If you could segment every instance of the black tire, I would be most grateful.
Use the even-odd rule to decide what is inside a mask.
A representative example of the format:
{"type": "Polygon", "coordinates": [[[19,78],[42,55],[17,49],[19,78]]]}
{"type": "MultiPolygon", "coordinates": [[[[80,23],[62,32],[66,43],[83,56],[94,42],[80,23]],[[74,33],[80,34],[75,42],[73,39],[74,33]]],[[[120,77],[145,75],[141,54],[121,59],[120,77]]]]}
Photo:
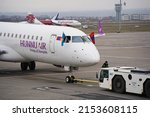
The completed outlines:
{"type": "Polygon", "coordinates": [[[125,82],[123,78],[121,77],[123,76],[115,76],[114,80],[113,78],[112,86],[112,90],[118,93],[125,93],[125,82]]]}
{"type": "Polygon", "coordinates": [[[30,62],[29,63],[29,69],[31,70],[35,70],[36,65],[34,61],[30,62]]]}
{"type": "Polygon", "coordinates": [[[146,82],[144,86],[145,95],[150,98],[150,80],[146,81],[146,82]]]}
{"type": "Polygon", "coordinates": [[[67,83],[71,83],[71,77],[70,76],[66,76],[65,81],[67,83]]]}
{"type": "Polygon", "coordinates": [[[21,70],[24,71],[26,71],[28,67],[28,63],[26,62],[21,62],[21,66],[20,64],[21,68],[21,70]]]}
{"type": "Polygon", "coordinates": [[[71,76],[71,83],[74,83],[75,79],[75,77],[73,76],[71,76]]]}

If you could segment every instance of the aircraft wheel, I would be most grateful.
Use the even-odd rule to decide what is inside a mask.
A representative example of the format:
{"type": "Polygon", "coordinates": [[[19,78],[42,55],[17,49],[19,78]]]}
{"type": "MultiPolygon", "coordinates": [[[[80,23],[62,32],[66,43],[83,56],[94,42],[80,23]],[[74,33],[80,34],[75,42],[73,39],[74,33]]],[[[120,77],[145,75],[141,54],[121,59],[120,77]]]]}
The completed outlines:
{"type": "Polygon", "coordinates": [[[68,83],[73,83],[75,78],[74,76],[66,76],[65,80],[67,84],[68,83]]]}
{"type": "Polygon", "coordinates": [[[144,84],[144,89],[146,96],[150,98],[150,80],[146,81],[145,86],[144,84]]]}
{"type": "Polygon", "coordinates": [[[36,65],[34,61],[30,62],[29,63],[29,69],[31,70],[35,70],[36,65]]]}
{"type": "Polygon", "coordinates": [[[70,76],[66,76],[65,80],[67,84],[68,83],[71,83],[71,77],[70,76]]]}
{"type": "Polygon", "coordinates": [[[115,76],[114,80],[113,78],[112,87],[113,91],[117,92],[118,93],[124,93],[125,91],[125,82],[123,78],[121,77],[123,76],[115,76]]]}
{"type": "Polygon", "coordinates": [[[21,62],[21,69],[22,71],[26,71],[28,67],[28,63],[26,62],[21,62]]]}
{"type": "Polygon", "coordinates": [[[71,76],[71,83],[74,83],[75,77],[73,76],[71,76]]]}

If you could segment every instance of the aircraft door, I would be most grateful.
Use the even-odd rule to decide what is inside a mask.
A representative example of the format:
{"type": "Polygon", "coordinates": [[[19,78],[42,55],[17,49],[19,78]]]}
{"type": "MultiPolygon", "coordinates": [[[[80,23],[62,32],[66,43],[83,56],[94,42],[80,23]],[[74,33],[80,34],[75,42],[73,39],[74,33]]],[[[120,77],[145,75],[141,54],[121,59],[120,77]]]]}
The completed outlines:
{"type": "Polygon", "coordinates": [[[57,37],[57,36],[58,35],[52,34],[50,38],[50,52],[54,54],[55,52],[55,41],[57,37]]]}

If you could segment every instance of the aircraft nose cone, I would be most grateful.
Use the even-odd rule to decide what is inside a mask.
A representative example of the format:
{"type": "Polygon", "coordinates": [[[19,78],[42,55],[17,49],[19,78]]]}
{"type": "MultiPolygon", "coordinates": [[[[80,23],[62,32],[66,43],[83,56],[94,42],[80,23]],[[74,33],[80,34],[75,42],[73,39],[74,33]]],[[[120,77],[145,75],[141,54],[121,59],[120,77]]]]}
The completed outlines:
{"type": "Polygon", "coordinates": [[[91,58],[90,56],[89,60],[92,65],[98,64],[96,63],[99,63],[100,59],[100,53],[99,55],[98,51],[97,51],[93,53],[91,53],[91,58]]]}
{"type": "Polygon", "coordinates": [[[95,47],[92,46],[89,50],[88,48],[87,54],[85,58],[87,59],[84,61],[87,66],[91,66],[96,64],[99,63],[100,59],[100,55],[98,51],[95,47]]]}

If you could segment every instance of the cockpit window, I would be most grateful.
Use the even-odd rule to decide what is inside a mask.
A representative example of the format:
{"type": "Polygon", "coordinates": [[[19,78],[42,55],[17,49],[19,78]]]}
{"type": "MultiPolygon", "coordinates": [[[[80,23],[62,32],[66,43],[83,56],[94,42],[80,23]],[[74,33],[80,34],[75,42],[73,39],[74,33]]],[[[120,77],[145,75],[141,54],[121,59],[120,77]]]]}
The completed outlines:
{"type": "Polygon", "coordinates": [[[84,42],[91,42],[88,36],[83,36],[80,38],[82,38],[84,42]]]}
{"type": "Polygon", "coordinates": [[[90,42],[90,39],[86,36],[73,36],[72,38],[72,42],[75,43],[86,42],[90,42]]]}
{"type": "Polygon", "coordinates": [[[69,36],[65,36],[65,43],[69,43],[71,39],[71,37],[69,36]]]}

